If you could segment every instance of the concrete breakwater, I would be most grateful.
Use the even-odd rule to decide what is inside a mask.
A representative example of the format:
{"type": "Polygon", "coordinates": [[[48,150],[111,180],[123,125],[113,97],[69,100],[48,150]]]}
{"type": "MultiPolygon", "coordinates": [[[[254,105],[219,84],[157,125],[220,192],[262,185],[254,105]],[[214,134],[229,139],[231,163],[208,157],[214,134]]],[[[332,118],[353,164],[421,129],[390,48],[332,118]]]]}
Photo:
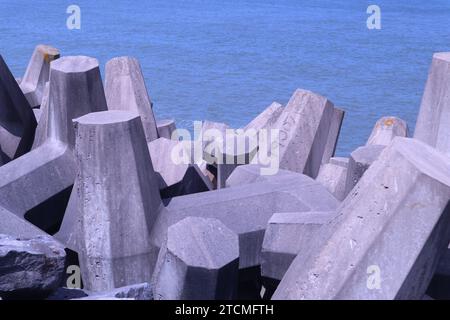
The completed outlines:
{"type": "Polygon", "coordinates": [[[450,141],[448,137],[450,105],[450,53],[436,53],[433,58],[414,135],[410,135],[406,121],[386,115],[375,124],[366,144],[353,151],[347,158],[334,156],[345,112],[325,97],[304,89],[297,89],[285,106],[274,101],[244,128],[231,128],[226,124],[204,119],[192,136],[170,120],[157,120],[139,62],[131,57],[118,57],[106,62],[104,82],[96,58],[81,56],[61,56],[58,49],[40,44],[35,49],[24,77],[16,80],[0,56],[0,298],[101,299],[421,299],[427,296],[438,299],[450,297],[450,251],[450,215],[448,207],[450,196],[450,141]]]}

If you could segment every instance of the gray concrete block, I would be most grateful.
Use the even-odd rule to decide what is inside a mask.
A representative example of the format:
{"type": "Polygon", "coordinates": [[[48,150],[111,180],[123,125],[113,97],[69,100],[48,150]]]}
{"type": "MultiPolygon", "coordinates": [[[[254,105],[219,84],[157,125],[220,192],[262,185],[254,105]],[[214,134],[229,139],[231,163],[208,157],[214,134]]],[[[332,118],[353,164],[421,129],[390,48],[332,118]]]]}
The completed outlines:
{"type": "Polygon", "coordinates": [[[45,232],[38,228],[33,225],[22,218],[1,207],[0,208],[0,234],[6,235],[18,238],[25,239],[29,239],[34,238],[40,236],[48,236],[45,232]]]}
{"type": "Polygon", "coordinates": [[[322,164],[318,175],[316,180],[326,187],[329,192],[335,196],[338,200],[342,201],[346,196],[347,168],[341,165],[335,164],[330,162],[331,163],[322,164]]]}
{"type": "Polygon", "coordinates": [[[74,120],[76,131],[76,155],[78,167],[77,182],[79,187],[78,202],[81,206],[81,230],[79,243],[81,247],[79,253],[84,285],[89,291],[103,291],[132,284],[151,281],[151,255],[152,247],[149,235],[162,205],[156,178],[147,147],[141,120],[137,114],[123,111],[107,111],[88,114],[74,120]]]}
{"type": "Polygon", "coordinates": [[[450,67],[450,52],[442,52],[433,54],[432,64],[429,71],[428,78],[422,100],[421,105],[414,132],[414,138],[418,139],[434,147],[443,152],[450,153],[450,141],[448,133],[450,122],[450,75],[448,71],[450,67]]]}
{"type": "Polygon", "coordinates": [[[237,294],[239,261],[239,243],[237,235],[218,220],[209,218],[188,217],[169,227],[167,235],[167,240],[160,252],[154,277],[154,295],[156,300],[170,300],[185,299],[192,300],[235,299],[237,294]]]}
{"type": "Polygon", "coordinates": [[[323,232],[318,233],[310,242],[315,244],[304,254],[297,255],[274,294],[274,299],[422,299],[437,265],[438,259],[449,243],[449,226],[450,212],[447,201],[450,197],[450,159],[427,145],[417,140],[397,137],[363,176],[355,189],[337,209],[337,217],[322,227],[323,232]]]}
{"type": "Polygon", "coordinates": [[[328,163],[331,157],[334,157],[338,141],[339,136],[344,118],[345,114],[344,110],[338,108],[334,108],[333,112],[332,121],[331,119],[327,140],[323,154],[322,160],[322,164],[328,163]]]}
{"type": "Polygon", "coordinates": [[[72,152],[68,146],[60,142],[52,140],[49,140],[41,146],[18,158],[0,167],[0,206],[6,209],[22,218],[26,218],[40,228],[49,232],[57,230],[61,221],[65,208],[65,202],[58,199],[58,195],[62,195],[68,191],[69,193],[74,180],[76,172],[76,167],[72,152]],[[48,206],[39,207],[46,203],[48,206]]]}
{"type": "Polygon", "coordinates": [[[156,122],[157,126],[158,136],[160,138],[172,139],[172,136],[176,129],[176,125],[174,120],[172,119],[162,119],[164,120],[159,120],[156,122]]]}
{"type": "Polygon", "coordinates": [[[3,153],[10,159],[18,158],[30,150],[33,142],[35,130],[37,124],[34,115],[28,102],[16,81],[2,57],[0,55],[0,103],[1,107],[0,114],[0,145],[3,153]]]}
{"type": "Polygon", "coordinates": [[[63,278],[66,254],[63,247],[49,236],[40,236],[28,239],[19,238],[0,234],[0,297],[14,299],[35,297],[33,298],[44,297],[53,291],[60,285],[63,278]]]}
{"type": "Polygon", "coordinates": [[[47,132],[47,138],[55,139],[68,144],[69,147],[73,148],[75,137],[72,120],[83,115],[93,112],[107,110],[107,106],[102,82],[98,62],[96,59],[84,56],[66,56],[58,59],[51,63],[49,97],[47,132]]]}
{"type": "Polygon", "coordinates": [[[335,109],[330,101],[323,97],[306,90],[298,89],[291,98],[274,128],[280,129],[280,147],[279,151],[280,161],[280,168],[306,174],[311,177],[315,178],[318,172],[324,156],[325,148],[330,140],[329,135],[335,113],[335,109]]]}
{"type": "Polygon", "coordinates": [[[137,59],[130,57],[118,57],[108,61],[105,68],[105,93],[109,110],[115,110],[132,111],[139,114],[142,122],[147,142],[150,142],[158,138],[158,134],[156,122],[152,108],[152,103],[148,94],[141,68],[137,59]]]}
{"type": "Polygon", "coordinates": [[[345,185],[345,192],[344,197],[348,195],[352,190],[361,178],[366,171],[378,158],[383,150],[384,150],[385,146],[381,145],[366,145],[358,148],[351,153],[348,163],[347,171],[347,175],[345,185]]]}
{"type": "Polygon", "coordinates": [[[296,212],[276,213],[270,218],[264,237],[261,256],[261,275],[266,278],[277,281],[281,280],[299,251],[310,246],[310,241],[323,224],[329,222],[334,215],[334,211],[318,212],[296,212]]]}
{"type": "Polygon", "coordinates": [[[36,108],[41,105],[45,84],[49,80],[50,70],[50,63],[60,57],[59,50],[50,46],[41,44],[41,45],[36,46],[28,65],[25,74],[20,83],[20,87],[29,103],[32,108],[36,108]]]}
{"type": "Polygon", "coordinates": [[[408,128],[407,123],[403,120],[399,118],[395,117],[383,117],[377,121],[368,140],[366,145],[381,145],[388,146],[396,136],[403,137],[408,137],[408,128]]]}

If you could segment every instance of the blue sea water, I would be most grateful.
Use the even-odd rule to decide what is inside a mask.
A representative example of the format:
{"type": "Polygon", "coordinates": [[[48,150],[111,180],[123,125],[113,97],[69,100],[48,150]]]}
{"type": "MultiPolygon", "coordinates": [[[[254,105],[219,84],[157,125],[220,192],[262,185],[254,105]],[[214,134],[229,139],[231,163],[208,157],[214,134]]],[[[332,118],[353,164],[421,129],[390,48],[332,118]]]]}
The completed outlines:
{"type": "Polygon", "coordinates": [[[273,101],[285,104],[295,89],[299,87],[320,93],[347,111],[337,151],[337,155],[346,155],[360,145],[364,144],[376,120],[384,115],[394,115],[405,119],[413,130],[433,52],[450,50],[450,1],[446,0],[307,0],[225,0],[154,0],[150,1],[62,0],[0,0],[0,51],[16,77],[22,76],[35,45],[42,43],[50,44],[60,49],[63,55],[88,55],[98,58],[102,66],[112,57],[131,54],[140,60],[154,106],[157,118],[175,118],[179,127],[190,127],[192,121],[206,119],[228,123],[234,127],[243,126],[273,101]],[[367,8],[371,3],[381,7],[382,30],[369,30],[366,26],[367,8]],[[67,7],[76,3],[81,9],[81,30],[70,30],[66,27],[67,7]]]}

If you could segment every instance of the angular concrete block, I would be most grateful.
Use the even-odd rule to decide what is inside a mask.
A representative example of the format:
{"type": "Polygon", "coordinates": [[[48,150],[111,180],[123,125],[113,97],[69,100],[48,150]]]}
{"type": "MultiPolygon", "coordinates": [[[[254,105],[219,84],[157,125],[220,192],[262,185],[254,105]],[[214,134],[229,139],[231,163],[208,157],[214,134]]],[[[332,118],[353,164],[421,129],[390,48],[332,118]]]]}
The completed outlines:
{"type": "Polygon", "coordinates": [[[383,117],[377,121],[368,140],[366,145],[381,145],[388,146],[396,136],[403,137],[408,137],[408,128],[407,123],[403,120],[399,118],[395,117],[383,117]]]}
{"type": "Polygon", "coordinates": [[[283,106],[277,102],[273,102],[272,104],[256,117],[242,129],[246,130],[253,129],[257,131],[263,129],[268,128],[274,125],[277,121],[283,110],[283,106]]]}
{"type": "Polygon", "coordinates": [[[237,235],[218,220],[194,217],[188,217],[170,227],[167,234],[167,240],[160,252],[154,277],[154,295],[156,300],[192,300],[235,299],[237,294],[239,261],[239,243],[237,235]]]}
{"type": "MultiPolygon", "coordinates": [[[[50,86],[50,82],[47,82],[44,87],[43,95],[40,108],[38,109],[33,109],[35,116],[36,120],[38,123],[36,128],[34,140],[33,144],[32,149],[34,149],[42,145],[49,136],[50,138],[50,131],[49,133],[50,128],[49,119],[49,102],[50,86]],[[39,110],[39,120],[36,115],[36,111],[34,110],[39,110]]],[[[56,120],[56,116],[52,119],[56,120]]],[[[55,127],[54,125],[51,127],[55,127]]]]}
{"type": "Polygon", "coordinates": [[[335,196],[338,200],[342,201],[346,197],[347,167],[331,163],[326,163],[321,166],[318,176],[317,176],[316,180],[326,187],[329,192],[335,196]]]}
{"type": "Polygon", "coordinates": [[[161,138],[172,139],[172,136],[176,129],[175,121],[172,119],[165,119],[163,120],[159,120],[157,121],[157,125],[158,137],[161,138]]]}
{"type": "Polygon", "coordinates": [[[274,294],[275,299],[421,299],[427,288],[441,255],[447,247],[450,239],[449,227],[450,211],[448,205],[450,197],[450,159],[427,145],[417,140],[397,137],[383,152],[380,157],[363,176],[355,189],[338,208],[336,217],[320,229],[325,231],[320,232],[311,240],[312,246],[308,253],[297,255],[274,294]]]}
{"type": "Polygon", "coordinates": [[[3,152],[9,159],[18,158],[30,150],[34,139],[35,129],[37,124],[34,115],[28,102],[5,62],[0,55],[0,145],[3,152]]]}
{"type": "Polygon", "coordinates": [[[346,182],[345,185],[345,192],[344,197],[348,195],[361,178],[368,168],[376,161],[383,150],[384,150],[385,146],[381,145],[368,145],[358,148],[352,152],[348,162],[346,182]]]}
{"type": "Polygon", "coordinates": [[[50,80],[47,130],[47,138],[55,139],[68,144],[72,149],[74,144],[75,138],[73,127],[72,120],[83,115],[93,112],[107,110],[106,101],[98,63],[96,59],[84,56],[67,56],[59,59],[51,63],[50,80]]]}
{"type": "Polygon", "coordinates": [[[450,141],[448,133],[450,124],[450,75],[449,71],[450,65],[450,52],[442,52],[433,54],[432,64],[429,71],[428,78],[423,96],[419,113],[414,132],[414,138],[418,139],[434,147],[443,152],[450,153],[450,141]]]}
{"type": "Polygon", "coordinates": [[[334,215],[334,211],[329,211],[325,212],[301,212],[275,213],[270,219],[264,237],[261,256],[261,275],[273,281],[280,281],[300,250],[309,246],[312,238],[322,225],[330,221],[334,215]]]}
{"type": "Polygon", "coordinates": [[[75,177],[76,169],[72,151],[65,144],[52,140],[48,140],[45,144],[38,148],[31,151],[25,155],[0,167],[0,206],[6,209],[20,217],[25,218],[40,228],[48,232],[55,232],[59,228],[66,204],[63,198],[69,193],[75,177]]]}
{"type": "Polygon", "coordinates": [[[58,287],[61,283],[63,278],[66,254],[62,245],[55,241],[49,236],[38,236],[34,238],[26,239],[0,234],[0,296],[13,299],[24,298],[34,298],[45,297],[58,287]]]}
{"type": "Polygon", "coordinates": [[[279,119],[277,123],[274,127],[280,130],[280,147],[279,151],[280,161],[280,168],[306,174],[312,178],[316,177],[324,156],[325,149],[330,139],[329,136],[335,114],[335,110],[332,103],[325,98],[309,91],[298,89],[291,98],[279,119]]]}
{"type": "Polygon", "coordinates": [[[333,113],[332,119],[330,125],[327,142],[325,146],[322,159],[322,164],[329,162],[330,158],[334,156],[338,141],[339,136],[344,118],[345,114],[344,110],[338,108],[334,108],[333,113]]]}
{"type": "Polygon", "coordinates": [[[150,158],[140,117],[134,113],[122,111],[107,111],[89,114],[74,120],[76,131],[76,155],[78,168],[77,183],[79,187],[78,199],[81,214],[80,241],[81,249],[79,253],[84,285],[90,291],[103,291],[136,283],[147,282],[151,279],[151,264],[150,254],[152,247],[148,233],[152,228],[162,204],[156,178],[150,158]]]}
{"type": "Polygon", "coordinates": [[[146,88],[145,82],[140,65],[137,59],[130,57],[117,57],[108,61],[105,68],[105,93],[109,110],[119,110],[136,112],[140,115],[144,130],[147,142],[150,142],[158,138],[158,134],[156,122],[152,108],[152,104],[146,88]]]}
{"type": "Polygon", "coordinates": [[[30,60],[24,76],[20,83],[20,87],[32,108],[38,108],[41,104],[45,85],[48,80],[49,82],[50,68],[50,63],[60,57],[59,50],[50,46],[41,44],[36,47],[30,60]]]}

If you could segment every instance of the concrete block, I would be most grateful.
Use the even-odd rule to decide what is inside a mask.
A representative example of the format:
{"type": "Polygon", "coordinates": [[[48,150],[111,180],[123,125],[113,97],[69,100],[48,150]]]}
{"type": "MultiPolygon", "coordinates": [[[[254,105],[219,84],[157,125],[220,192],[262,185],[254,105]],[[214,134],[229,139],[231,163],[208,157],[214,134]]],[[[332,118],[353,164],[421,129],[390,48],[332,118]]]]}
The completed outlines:
{"type": "Polygon", "coordinates": [[[421,105],[414,132],[414,138],[418,139],[434,147],[443,152],[450,153],[450,139],[448,135],[450,120],[450,74],[448,71],[450,67],[450,52],[442,52],[433,54],[432,64],[429,71],[428,78],[422,100],[421,105]]]}
{"type": "Polygon", "coordinates": [[[322,227],[320,232],[311,240],[312,246],[305,254],[298,254],[283,278],[274,295],[274,299],[421,299],[424,295],[442,253],[447,247],[450,235],[449,230],[450,211],[448,207],[448,201],[450,197],[450,159],[436,150],[417,140],[397,137],[383,152],[380,157],[363,176],[355,189],[338,208],[336,217],[322,227]]]}
{"type": "Polygon", "coordinates": [[[89,114],[74,120],[76,131],[76,155],[78,168],[77,181],[79,187],[78,202],[81,206],[81,228],[79,258],[85,288],[92,291],[104,291],[132,284],[151,281],[151,255],[152,247],[149,235],[162,204],[156,178],[150,158],[140,117],[135,113],[120,111],[107,111],[89,114]]]}
{"type": "Polygon", "coordinates": [[[333,104],[325,98],[309,91],[298,89],[291,98],[279,119],[277,123],[274,127],[280,130],[280,147],[279,151],[280,161],[280,168],[306,174],[314,179],[317,176],[329,138],[330,129],[335,115],[333,104]]]}
{"type": "Polygon", "coordinates": [[[45,231],[53,233],[57,231],[61,222],[64,212],[66,204],[64,199],[70,192],[76,173],[76,168],[72,151],[64,144],[58,141],[48,140],[45,144],[38,148],[31,151],[25,155],[0,167],[0,206],[21,217],[26,219],[45,231]]]}
{"type": "Polygon", "coordinates": [[[2,57],[0,55],[0,103],[1,107],[0,114],[0,145],[3,152],[9,159],[15,159],[27,153],[31,148],[34,139],[35,129],[37,124],[34,115],[28,102],[16,81],[2,57]]]}
{"type": "Polygon", "coordinates": [[[331,163],[332,164],[342,166],[340,167],[348,168],[349,158],[345,157],[331,157],[329,163],[331,163]]]}
{"type": "Polygon", "coordinates": [[[59,59],[51,63],[49,98],[47,130],[47,138],[55,139],[67,144],[71,148],[73,148],[75,137],[72,120],[88,113],[107,110],[107,106],[98,63],[96,59],[84,56],[67,56],[59,59]]]}
{"type": "Polygon", "coordinates": [[[317,176],[316,180],[326,187],[329,192],[335,196],[338,200],[342,201],[346,196],[347,168],[341,165],[330,163],[326,163],[321,166],[318,176],[317,176]]]}
{"type": "Polygon", "coordinates": [[[158,138],[158,134],[156,122],[152,108],[152,104],[146,88],[145,82],[140,65],[137,59],[130,57],[117,57],[108,61],[105,68],[105,93],[109,110],[119,110],[136,112],[140,115],[144,130],[147,142],[150,142],[158,138]]]}
{"type": "Polygon", "coordinates": [[[345,184],[345,192],[344,197],[348,195],[361,178],[368,168],[376,161],[383,150],[384,150],[385,146],[381,145],[369,145],[360,147],[351,153],[348,163],[346,183],[345,184]]]}
{"type": "Polygon", "coordinates": [[[65,258],[66,255],[63,247],[49,236],[39,236],[35,238],[26,239],[0,234],[0,296],[5,299],[34,298],[44,297],[49,294],[60,285],[64,274],[65,258]]]}
{"type": "Polygon", "coordinates": [[[275,213],[270,219],[264,237],[261,256],[261,274],[264,278],[269,279],[269,283],[274,281],[277,282],[281,280],[299,251],[309,246],[312,238],[322,225],[330,221],[334,215],[334,211],[318,212],[297,212],[275,213]]]}
{"type": "Polygon", "coordinates": [[[35,238],[41,236],[47,236],[48,234],[33,225],[22,218],[21,218],[9,211],[1,207],[0,208],[0,234],[6,235],[22,239],[28,239],[35,238]]]}
{"type": "Polygon", "coordinates": [[[340,132],[344,118],[345,114],[344,110],[338,108],[334,108],[333,113],[332,119],[331,121],[327,140],[323,154],[322,160],[322,164],[328,163],[331,157],[334,157],[337,144],[340,132]]]}
{"type": "Polygon", "coordinates": [[[403,120],[399,118],[395,117],[383,117],[377,121],[368,140],[366,145],[381,145],[388,146],[396,136],[403,137],[408,137],[408,128],[407,123],[403,120]]]}
{"type": "Polygon", "coordinates": [[[24,76],[20,83],[20,87],[29,103],[32,108],[38,108],[41,104],[46,82],[49,81],[50,69],[50,63],[60,57],[59,50],[51,46],[39,44],[35,49],[30,60],[24,76]]]}
{"type": "Polygon", "coordinates": [[[188,217],[170,227],[167,234],[167,240],[160,252],[154,278],[154,295],[156,300],[176,300],[183,299],[192,300],[235,299],[237,295],[239,260],[239,243],[237,235],[218,220],[193,217],[188,217]]]}
{"type": "MultiPolygon", "coordinates": [[[[50,86],[50,81],[45,84],[40,109],[33,109],[37,123],[38,123],[36,128],[34,140],[32,147],[34,149],[42,145],[50,135],[49,112],[49,102],[50,86]]],[[[54,122],[57,117],[53,117],[54,122]]]]}
{"type": "Polygon", "coordinates": [[[172,136],[176,129],[175,121],[172,119],[166,119],[162,120],[157,120],[157,125],[158,137],[162,138],[171,139],[172,139],[172,136]]]}

